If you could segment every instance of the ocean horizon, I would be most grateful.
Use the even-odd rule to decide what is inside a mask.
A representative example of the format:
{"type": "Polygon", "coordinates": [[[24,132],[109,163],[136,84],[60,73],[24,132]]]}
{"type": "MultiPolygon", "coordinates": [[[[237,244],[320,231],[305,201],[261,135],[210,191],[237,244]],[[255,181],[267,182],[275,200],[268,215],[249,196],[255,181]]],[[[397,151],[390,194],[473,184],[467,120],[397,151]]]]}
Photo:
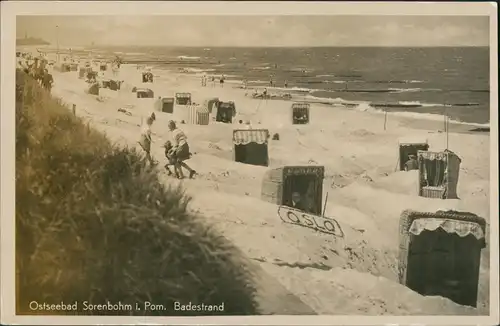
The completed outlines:
{"type": "Polygon", "coordinates": [[[95,53],[114,53],[128,59],[178,60],[174,63],[152,65],[159,69],[183,69],[184,72],[218,77],[222,75],[229,81],[247,81],[249,87],[299,93],[304,96],[304,100],[313,100],[334,105],[392,112],[404,112],[440,115],[448,115],[452,120],[467,123],[488,124],[490,119],[489,47],[365,47],[361,46],[349,47],[340,46],[330,47],[241,47],[145,46],[96,46],[84,48],[95,53]]]}

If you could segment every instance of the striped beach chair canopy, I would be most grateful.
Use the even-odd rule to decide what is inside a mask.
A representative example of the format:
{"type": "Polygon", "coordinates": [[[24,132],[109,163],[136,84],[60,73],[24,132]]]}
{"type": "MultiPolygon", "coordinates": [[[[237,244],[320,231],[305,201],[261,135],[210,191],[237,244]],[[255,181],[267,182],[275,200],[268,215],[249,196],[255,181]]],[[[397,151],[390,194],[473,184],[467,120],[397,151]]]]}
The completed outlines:
{"type": "Polygon", "coordinates": [[[270,136],[268,129],[239,129],[233,131],[233,143],[236,145],[246,145],[250,143],[267,144],[270,136]]]}
{"type": "Polygon", "coordinates": [[[303,109],[308,110],[310,109],[310,104],[308,103],[293,103],[292,105],[292,109],[295,110],[299,110],[303,109]]]}
{"type": "Polygon", "coordinates": [[[191,93],[187,93],[187,92],[185,93],[177,93],[175,94],[175,98],[189,98],[190,100],[191,96],[191,93]]]}
{"type": "Polygon", "coordinates": [[[188,106],[188,119],[187,123],[191,124],[202,125],[207,125],[209,124],[210,116],[209,110],[205,106],[197,105],[192,105],[188,106]]]}

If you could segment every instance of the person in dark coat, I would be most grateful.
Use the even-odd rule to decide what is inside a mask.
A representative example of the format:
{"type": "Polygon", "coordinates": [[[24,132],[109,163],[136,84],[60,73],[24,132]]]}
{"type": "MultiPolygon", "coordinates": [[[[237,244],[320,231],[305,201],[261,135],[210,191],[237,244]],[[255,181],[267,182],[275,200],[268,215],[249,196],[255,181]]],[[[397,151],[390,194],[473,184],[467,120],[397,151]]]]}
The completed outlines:
{"type": "Polygon", "coordinates": [[[53,76],[49,73],[47,69],[44,69],[44,72],[42,78],[42,84],[45,89],[46,89],[50,92],[54,81],[53,78],[53,76]]]}
{"type": "Polygon", "coordinates": [[[407,157],[409,157],[408,161],[405,163],[404,167],[405,171],[418,170],[418,162],[415,155],[411,154],[407,157]]]}
{"type": "Polygon", "coordinates": [[[298,192],[293,192],[292,195],[292,199],[290,203],[290,207],[303,211],[305,211],[307,210],[307,206],[303,199],[302,198],[301,194],[298,192]]]}

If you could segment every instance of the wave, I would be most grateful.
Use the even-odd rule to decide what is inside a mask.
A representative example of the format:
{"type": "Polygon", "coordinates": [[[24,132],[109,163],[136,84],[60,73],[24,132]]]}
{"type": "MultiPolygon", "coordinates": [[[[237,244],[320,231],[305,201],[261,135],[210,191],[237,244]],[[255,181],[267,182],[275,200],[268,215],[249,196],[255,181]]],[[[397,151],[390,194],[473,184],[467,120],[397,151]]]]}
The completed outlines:
{"type": "Polygon", "coordinates": [[[449,90],[449,92],[464,92],[481,93],[488,93],[491,91],[488,89],[468,89],[464,90],[449,90]]]}
{"type": "MultiPolygon", "coordinates": [[[[387,108],[391,107],[396,108],[407,108],[430,107],[436,107],[443,106],[442,104],[428,103],[422,103],[418,101],[403,101],[395,103],[381,103],[377,104],[366,101],[350,101],[340,98],[328,98],[316,97],[312,95],[308,95],[303,99],[307,102],[319,104],[330,105],[336,107],[341,107],[358,110],[358,111],[369,112],[380,114],[385,114],[384,106],[387,108]]],[[[443,115],[436,113],[415,112],[407,111],[391,111],[390,114],[398,116],[437,121],[442,121],[443,115]]],[[[450,117],[450,121],[454,123],[483,128],[490,128],[490,123],[474,123],[461,121],[450,117]]]]}
{"type": "Polygon", "coordinates": [[[477,106],[481,105],[479,103],[471,102],[469,103],[455,103],[447,105],[448,106],[453,106],[451,107],[456,106],[462,107],[469,106],[477,106]]]}
{"type": "Polygon", "coordinates": [[[355,74],[341,74],[337,75],[337,77],[350,78],[361,78],[362,76],[363,75],[355,74]]]}
{"type": "Polygon", "coordinates": [[[280,87],[272,87],[269,89],[280,90],[289,91],[303,93],[311,93],[315,91],[317,90],[312,90],[308,88],[296,87],[286,87],[288,88],[280,87]]]}
{"type": "Polygon", "coordinates": [[[312,70],[302,67],[293,67],[295,68],[291,68],[286,71],[293,72],[300,72],[307,73],[312,72],[312,70]]]}
{"type": "Polygon", "coordinates": [[[366,81],[370,83],[381,84],[409,84],[420,83],[424,83],[424,81],[418,80],[375,80],[371,81],[366,81]]]}
{"type": "Polygon", "coordinates": [[[268,66],[263,66],[265,67],[254,67],[250,69],[252,70],[268,70],[272,68],[268,66]]]}
{"type": "Polygon", "coordinates": [[[325,82],[323,81],[296,81],[296,83],[303,84],[321,84],[325,82]]]}
{"type": "Polygon", "coordinates": [[[338,90],[334,90],[337,92],[356,93],[389,93],[393,92],[389,89],[340,89],[338,90]]]}
{"type": "Polygon", "coordinates": [[[182,68],[178,68],[179,71],[193,73],[198,73],[211,72],[215,71],[215,69],[209,68],[204,69],[200,68],[188,67],[184,67],[182,68]]]}
{"type": "Polygon", "coordinates": [[[390,91],[397,93],[414,92],[420,92],[425,90],[421,88],[389,88],[390,91]]]}
{"type": "MultiPolygon", "coordinates": [[[[395,116],[406,117],[416,119],[421,119],[435,121],[443,121],[443,115],[438,113],[410,112],[412,111],[391,111],[390,114],[395,116]]],[[[379,114],[385,114],[385,110],[378,108],[374,108],[371,103],[365,102],[353,108],[357,110],[379,114]]],[[[484,124],[480,123],[465,122],[455,118],[450,118],[450,122],[463,125],[481,128],[489,128],[491,124],[487,123],[484,124]]],[[[432,104],[424,104],[421,106],[432,106],[432,104]]]]}
{"type": "Polygon", "coordinates": [[[181,55],[182,56],[177,56],[177,59],[185,60],[183,59],[192,60],[198,60],[201,58],[197,56],[193,56],[181,55]]]}

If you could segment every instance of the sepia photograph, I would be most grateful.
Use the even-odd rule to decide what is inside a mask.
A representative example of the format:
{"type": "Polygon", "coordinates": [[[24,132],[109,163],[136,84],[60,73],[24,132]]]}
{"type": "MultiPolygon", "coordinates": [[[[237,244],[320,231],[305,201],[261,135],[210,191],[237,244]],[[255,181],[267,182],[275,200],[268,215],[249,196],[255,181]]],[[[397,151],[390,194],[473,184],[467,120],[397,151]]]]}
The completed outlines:
{"type": "MultiPolygon", "coordinates": [[[[414,4],[359,4],[226,2],[144,3],[144,8],[130,11],[134,2],[84,2],[24,4],[15,1],[2,4],[2,51],[2,316],[2,322],[35,323],[65,316],[64,323],[156,322],[152,317],[173,317],[181,325],[186,317],[223,324],[228,316],[282,316],[279,324],[313,323],[315,316],[325,316],[317,325],[341,323],[335,316],[371,316],[363,324],[376,323],[375,316],[456,317],[455,322],[498,320],[498,64],[496,6],[486,3],[414,4]]],[[[270,324],[263,319],[232,319],[231,324],[270,324]]]]}

